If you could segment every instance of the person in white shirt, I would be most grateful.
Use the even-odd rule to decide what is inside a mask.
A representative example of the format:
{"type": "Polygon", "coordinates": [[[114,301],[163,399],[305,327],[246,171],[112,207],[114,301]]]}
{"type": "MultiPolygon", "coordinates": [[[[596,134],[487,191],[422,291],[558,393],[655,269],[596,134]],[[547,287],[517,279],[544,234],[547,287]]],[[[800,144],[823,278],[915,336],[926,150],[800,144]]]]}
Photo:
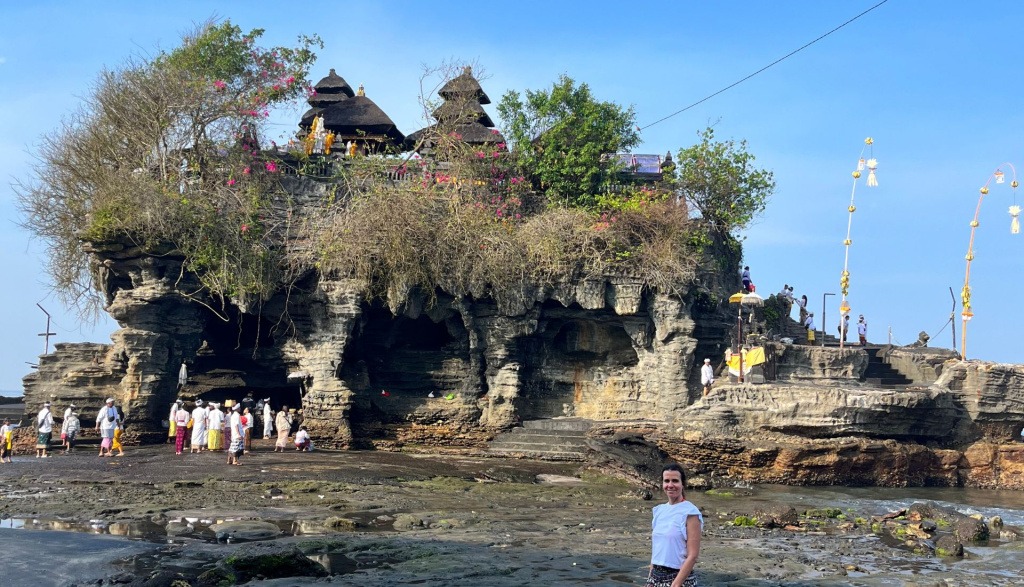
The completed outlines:
{"type": "Polygon", "coordinates": [[[805,319],[804,325],[807,330],[807,336],[808,344],[815,344],[815,327],[813,318],[814,316],[813,312],[807,314],[806,321],[805,319]]]}
{"type": "Polygon", "coordinates": [[[197,453],[203,450],[207,441],[207,412],[203,405],[203,400],[197,398],[196,405],[192,412],[192,427],[190,453],[197,453]]]}
{"type": "Polygon", "coordinates": [[[699,556],[703,520],[699,509],[685,498],[685,473],[678,464],[672,463],[664,467],[662,474],[662,487],[668,501],[653,508],[652,515],[652,546],[651,569],[646,585],[650,587],[661,587],[667,585],[675,587],[696,587],[698,583],[694,568],[699,556]]]}
{"type": "Polygon", "coordinates": [[[168,419],[168,437],[167,442],[170,443],[175,441],[177,428],[176,418],[176,414],[181,403],[180,398],[171,404],[168,419]]]}
{"type": "Polygon", "coordinates": [[[104,457],[114,456],[111,450],[113,443],[114,432],[121,419],[118,411],[114,406],[114,398],[107,398],[104,407],[101,407],[97,413],[95,429],[100,430],[102,438],[99,451],[99,456],[104,457]]]}
{"type": "Polygon", "coordinates": [[[16,425],[12,426],[9,419],[5,419],[2,426],[0,426],[0,463],[8,463],[12,462],[12,451],[13,444],[12,440],[13,430],[18,426],[16,425]]]}
{"type": "Polygon", "coordinates": [[[705,358],[701,371],[701,383],[703,387],[703,395],[707,396],[714,382],[714,370],[711,364],[710,358],[705,358]]]}
{"type": "Polygon", "coordinates": [[[74,411],[77,407],[74,403],[70,403],[64,412],[63,417],[61,435],[62,446],[65,450],[65,452],[68,452],[69,446],[67,439],[64,422],[66,422],[72,415],[74,411]]]}
{"type": "Polygon", "coordinates": [[[866,335],[867,327],[865,319],[863,315],[860,315],[857,325],[857,331],[859,339],[859,344],[864,347],[867,343],[866,335]]]}
{"type": "Polygon", "coordinates": [[[294,441],[297,451],[311,451],[312,447],[311,438],[306,430],[305,426],[300,426],[295,436],[294,441]]]}
{"type": "Polygon", "coordinates": [[[266,398],[263,403],[263,435],[264,439],[270,439],[273,432],[273,412],[270,403],[270,398],[266,398]]]}
{"type": "Polygon", "coordinates": [[[49,443],[51,438],[54,421],[50,410],[51,402],[45,402],[42,409],[38,413],[36,419],[37,432],[38,434],[36,448],[36,458],[45,458],[49,457],[48,452],[49,443]]]}
{"type": "Polygon", "coordinates": [[[245,426],[242,422],[240,408],[240,404],[234,404],[230,417],[230,426],[231,440],[228,452],[228,458],[227,463],[230,465],[241,465],[240,458],[244,452],[244,448],[245,426]]]}
{"type": "Polygon", "coordinates": [[[77,413],[73,411],[65,417],[62,424],[62,436],[65,440],[65,453],[71,453],[74,447],[77,435],[81,428],[80,418],[79,420],[77,413]]]}
{"type": "Polygon", "coordinates": [[[222,432],[225,417],[224,413],[219,410],[219,404],[215,403],[210,403],[211,408],[207,416],[207,435],[208,439],[207,446],[208,450],[215,451],[223,449],[224,447],[222,432]]]}

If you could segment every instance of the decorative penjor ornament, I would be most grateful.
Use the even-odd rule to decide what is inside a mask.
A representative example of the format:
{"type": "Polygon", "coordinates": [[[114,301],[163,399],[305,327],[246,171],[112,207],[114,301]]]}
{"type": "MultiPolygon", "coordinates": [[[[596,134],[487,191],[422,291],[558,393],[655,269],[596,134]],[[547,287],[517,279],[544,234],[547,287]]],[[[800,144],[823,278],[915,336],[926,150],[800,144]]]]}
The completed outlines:
{"type": "MultiPolygon", "coordinates": [[[[845,249],[844,266],[840,279],[840,288],[842,296],[840,307],[840,315],[847,316],[851,310],[847,297],[849,292],[850,278],[850,273],[848,264],[850,247],[852,243],[851,235],[853,214],[857,209],[854,202],[858,180],[862,177],[862,172],[866,169],[868,170],[867,187],[878,187],[876,175],[878,162],[873,156],[873,138],[867,137],[864,141],[864,145],[855,169],[852,173],[853,181],[850,202],[848,206],[848,225],[846,237],[843,242],[845,249]],[[868,158],[864,157],[866,150],[868,158]]],[[[845,344],[845,336],[840,339],[840,348],[845,344]]]]}

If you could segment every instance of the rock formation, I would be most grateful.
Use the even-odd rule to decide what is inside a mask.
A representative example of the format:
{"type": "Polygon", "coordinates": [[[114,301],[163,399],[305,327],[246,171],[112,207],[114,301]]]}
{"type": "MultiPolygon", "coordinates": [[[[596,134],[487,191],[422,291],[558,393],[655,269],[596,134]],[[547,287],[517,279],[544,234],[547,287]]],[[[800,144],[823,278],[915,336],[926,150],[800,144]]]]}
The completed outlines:
{"type": "MultiPolygon", "coordinates": [[[[648,290],[626,276],[600,277],[545,286],[527,284],[499,303],[489,296],[454,296],[445,291],[412,292],[398,309],[365,297],[363,283],[309,272],[260,305],[193,297],[201,288],[175,252],[119,243],[87,243],[95,276],[120,327],[109,344],[63,344],[40,360],[39,371],[25,377],[26,412],[33,415],[43,401],[53,401],[58,415],[70,401],[79,405],[85,422],[112,395],[125,414],[129,441],[156,441],[166,433],[161,425],[174,398],[239,399],[249,391],[273,404],[298,407],[318,446],[483,450],[490,439],[522,421],[569,416],[591,420],[594,445],[622,437],[682,461],[696,473],[778,483],[917,485],[962,485],[1024,488],[1024,446],[1012,443],[1024,421],[1024,366],[958,361],[954,352],[925,348],[843,349],[767,342],[763,385],[719,383],[706,399],[700,395],[698,366],[704,356],[719,363],[732,335],[733,313],[720,301],[736,286],[735,277],[708,270],[686,296],[648,290]],[[877,386],[867,375],[871,362],[880,360],[911,383],[877,386]],[[183,360],[189,367],[188,383],[178,390],[178,369],[183,360]]],[[[323,184],[293,178],[290,184],[296,214],[323,194],[323,184]]]]}

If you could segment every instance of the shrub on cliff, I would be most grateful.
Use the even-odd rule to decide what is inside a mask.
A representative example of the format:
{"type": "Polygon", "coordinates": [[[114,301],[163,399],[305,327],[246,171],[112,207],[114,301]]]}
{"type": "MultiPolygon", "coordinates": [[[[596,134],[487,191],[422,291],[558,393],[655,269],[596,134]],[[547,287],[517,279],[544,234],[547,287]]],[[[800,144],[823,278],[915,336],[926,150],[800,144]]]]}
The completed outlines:
{"type": "Polygon", "coordinates": [[[296,48],[257,46],[262,30],[246,32],[228,22],[210,23],[183,37],[181,46],[150,59],[131,59],[118,69],[103,71],[77,113],[64,120],[60,128],[43,137],[34,179],[19,186],[18,193],[26,227],[46,242],[51,280],[63,303],[96,310],[103,303],[92,285],[87,256],[82,253],[81,241],[130,241],[142,246],[171,243],[185,259],[185,267],[195,271],[209,292],[221,296],[245,293],[264,295],[281,263],[266,235],[274,229],[263,222],[269,194],[276,190],[275,163],[258,156],[261,128],[270,108],[303,95],[308,86],[307,73],[320,39],[302,36],[296,48]]]}

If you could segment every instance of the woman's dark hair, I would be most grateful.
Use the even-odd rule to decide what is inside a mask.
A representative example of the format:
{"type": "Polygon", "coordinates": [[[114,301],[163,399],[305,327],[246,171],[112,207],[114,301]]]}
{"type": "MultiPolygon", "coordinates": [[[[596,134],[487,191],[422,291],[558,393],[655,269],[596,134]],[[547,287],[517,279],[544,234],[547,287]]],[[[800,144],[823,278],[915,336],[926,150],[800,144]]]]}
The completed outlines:
{"type": "Polygon", "coordinates": [[[683,487],[687,486],[686,485],[686,474],[683,468],[679,464],[675,463],[669,463],[662,468],[662,473],[669,471],[674,471],[679,472],[683,487]]]}

